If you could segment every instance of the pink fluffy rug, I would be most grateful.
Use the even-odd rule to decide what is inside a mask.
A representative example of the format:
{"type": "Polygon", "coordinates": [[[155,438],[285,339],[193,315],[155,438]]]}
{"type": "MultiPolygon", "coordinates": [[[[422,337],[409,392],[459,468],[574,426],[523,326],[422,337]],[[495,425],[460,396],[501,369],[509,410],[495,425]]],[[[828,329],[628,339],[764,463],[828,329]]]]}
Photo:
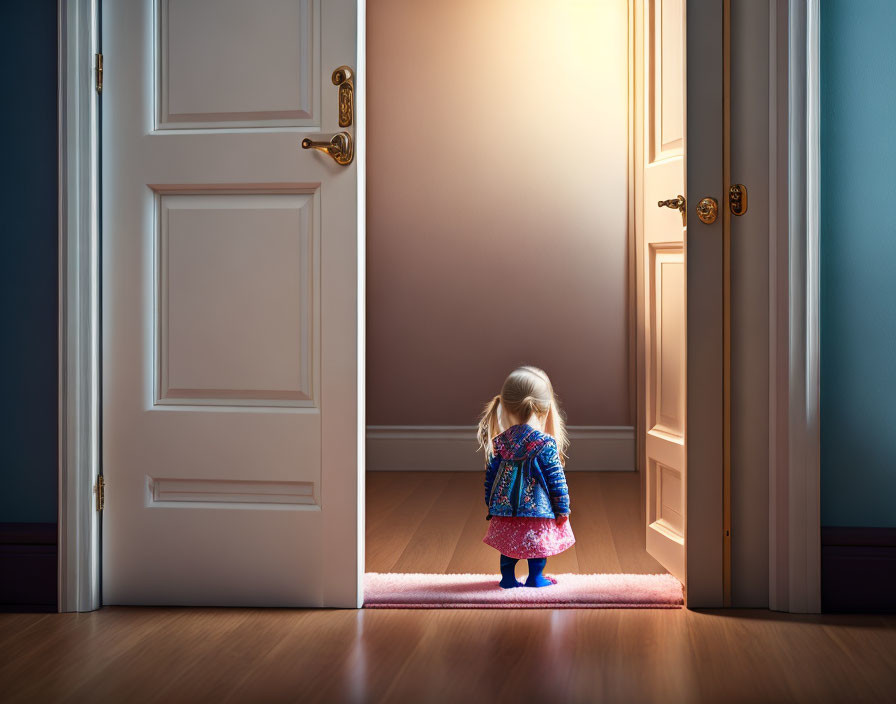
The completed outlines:
{"type": "Polygon", "coordinates": [[[681,608],[683,601],[682,584],[670,574],[641,575],[637,574],[565,574],[553,575],[558,584],[541,588],[517,588],[505,590],[498,587],[498,576],[483,574],[424,574],[366,573],[365,578],[365,607],[370,608],[681,608]]]}

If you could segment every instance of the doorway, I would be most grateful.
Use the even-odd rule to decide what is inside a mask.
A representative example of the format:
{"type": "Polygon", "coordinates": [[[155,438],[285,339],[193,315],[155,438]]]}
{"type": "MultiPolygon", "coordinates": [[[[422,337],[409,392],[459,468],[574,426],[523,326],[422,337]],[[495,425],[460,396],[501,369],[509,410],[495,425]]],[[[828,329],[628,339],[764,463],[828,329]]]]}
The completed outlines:
{"type": "Polygon", "coordinates": [[[684,581],[685,493],[684,221],[676,206],[657,208],[655,193],[684,194],[684,15],[682,3],[574,2],[416,3],[392,0],[368,6],[367,394],[366,569],[369,573],[498,573],[498,552],[484,544],[483,457],[474,451],[477,414],[516,365],[533,364],[548,371],[567,417],[571,440],[568,473],[576,546],[547,560],[552,573],[673,573],[684,581]]]}
{"type": "MultiPolygon", "coordinates": [[[[104,599],[109,603],[194,603],[358,606],[361,602],[360,583],[364,554],[363,509],[359,499],[364,489],[363,434],[363,400],[376,394],[388,396],[396,389],[367,386],[358,362],[363,360],[364,324],[356,317],[365,279],[356,265],[364,259],[364,184],[366,139],[357,139],[355,163],[340,161],[324,142],[317,144],[325,153],[295,151],[311,138],[295,139],[298,134],[335,132],[340,122],[336,77],[345,61],[357,60],[357,135],[365,135],[366,75],[364,39],[364,4],[296,3],[280,9],[286,14],[298,12],[305,34],[286,33],[281,42],[294,56],[311,59],[303,67],[305,79],[299,80],[289,72],[279,80],[269,77],[272,93],[246,95],[237,89],[245,83],[204,83],[210,91],[197,96],[184,88],[183,73],[173,71],[160,58],[174,56],[193,69],[232,81],[234,75],[217,71],[215,62],[192,60],[206,56],[189,37],[207,36],[207,29],[195,13],[164,22],[156,15],[170,5],[134,1],[120,12],[103,13],[104,49],[118,61],[116,72],[107,75],[103,103],[103,207],[101,215],[103,254],[102,368],[103,381],[102,398],[104,433],[101,446],[104,473],[108,472],[110,487],[116,487],[103,512],[103,536],[131,534],[133,539],[103,542],[104,599]],[[289,294],[297,289],[307,312],[307,325],[285,311],[281,327],[264,316],[253,315],[253,309],[268,311],[261,300],[275,289],[289,294]],[[286,329],[297,339],[301,354],[285,354],[273,368],[262,353],[279,347],[265,343],[286,329]],[[262,436],[251,431],[255,424],[281,434],[281,446],[293,454],[274,452],[268,442],[254,452],[233,429],[256,441],[262,436]],[[232,332],[241,345],[219,345],[200,328],[186,324],[172,328],[162,323],[191,318],[215,328],[212,332],[232,332]],[[256,238],[259,231],[271,236],[288,257],[269,257],[270,251],[247,244],[248,235],[256,238]],[[239,299],[240,304],[227,310],[240,312],[239,321],[211,315],[220,309],[221,295],[239,299]],[[174,223],[182,229],[173,237],[161,227],[173,211],[200,211],[174,223]],[[241,305],[248,299],[235,295],[231,274],[236,272],[255,295],[252,305],[241,305]],[[178,111],[162,100],[165,91],[203,104],[178,111]],[[297,104],[288,116],[274,109],[276,100],[267,101],[279,91],[297,104]],[[250,228],[227,216],[230,211],[257,211],[245,215],[266,220],[250,228]],[[307,425],[312,444],[298,442],[289,425],[307,425]],[[176,239],[188,245],[174,259],[159,256],[176,239]],[[180,51],[158,52],[164,37],[176,38],[181,40],[180,51]],[[240,335],[241,326],[268,325],[267,335],[240,335]],[[136,544],[152,551],[153,560],[131,559],[136,544]],[[208,286],[195,286],[198,276],[212,275],[216,295],[209,294],[208,286]],[[210,442],[196,443],[201,438],[184,426],[184,419],[196,424],[210,442]],[[172,330],[182,334],[178,344],[162,345],[165,333],[172,330]],[[274,534],[288,559],[279,559],[268,541],[274,534]],[[237,353],[249,339],[252,358],[246,364],[237,353]],[[318,436],[311,427],[324,408],[328,410],[318,436]],[[217,103],[222,99],[240,98],[225,111],[217,103]],[[273,372],[283,372],[272,383],[254,384],[257,379],[266,380],[273,372]],[[266,275],[269,267],[281,267],[279,280],[266,275]],[[302,359],[317,360],[303,377],[302,359]],[[312,580],[299,579],[297,570],[307,568],[312,580]],[[203,252],[215,254],[215,267],[211,267],[203,252]],[[226,243],[214,237],[218,231],[227,232],[226,243]],[[113,583],[126,584],[127,589],[106,589],[113,583]],[[246,163],[258,166],[257,172],[246,173],[246,163]],[[314,268],[317,252],[323,257],[319,270],[314,268]],[[198,354],[197,336],[208,354],[198,354]],[[306,53],[307,46],[318,47],[321,52],[306,53]],[[270,579],[246,578],[258,574],[270,575],[270,579]],[[172,293],[179,294],[177,305],[172,305],[172,293]],[[196,554],[204,555],[204,563],[193,559],[196,554]],[[165,84],[177,74],[178,84],[165,84]],[[142,96],[139,104],[132,101],[135,94],[142,96]],[[316,316],[316,301],[324,306],[316,316]],[[281,568],[285,563],[293,572],[288,574],[281,568]],[[262,473],[264,486],[255,486],[262,473]],[[322,340],[331,347],[315,347],[322,340]],[[235,443],[236,452],[224,447],[235,443]],[[249,163],[240,154],[253,156],[249,163]],[[117,520],[124,530],[114,529],[117,520]]],[[[722,423],[715,411],[722,375],[711,373],[722,366],[718,330],[720,318],[714,305],[688,306],[688,354],[700,361],[701,383],[687,393],[690,429],[701,444],[697,462],[690,462],[691,480],[667,459],[658,458],[656,463],[679,473],[663,473],[662,482],[647,483],[633,511],[644,512],[644,532],[648,518],[670,530],[687,530],[686,495],[693,495],[692,529],[692,563],[700,566],[699,578],[706,584],[699,602],[708,604],[717,599],[721,552],[714,537],[721,522],[721,507],[711,501],[721,480],[718,475],[722,423]],[[670,512],[658,517],[645,510],[649,486],[654,486],[655,504],[670,512]],[[677,490],[679,502],[668,501],[677,490]]],[[[675,394],[666,394],[672,374],[685,355],[665,355],[673,339],[682,344],[685,335],[663,337],[663,344],[638,344],[638,315],[646,326],[664,318],[667,309],[653,304],[653,315],[646,315],[647,300],[657,303],[656,293],[676,287],[656,284],[674,279],[651,278],[636,220],[647,215],[653,196],[627,178],[624,182],[628,237],[623,264],[629,282],[622,295],[630,304],[622,313],[629,321],[623,356],[629,392],[629,426],[575,425],[580,435],[572,437],[580,457],[590,457],[607,469],[644,467],[646,455],[635,451],[650,418],[642,393],[646,387],[638,384],[632,401],[631,380],[660,365],[664,374],[651,377],[655,389],[661,382],[664,399],[683,400],[684,379],[678,379],[675,394]],[[650,350],[650,364],[633,365],[632,347],[639,363],[650,350]],[[652,282],[653,298],[646,296],[648,282],[652,282]],[[590,446],[595,453],[581,452],[590,446]]],[[[566,129],[541,91],[528,91],[539,118],[537,148],[551,147],[543,156],[548,165],[527,183],[517,175],[529,162],[502,148],[516,141],[526,147],[531,136],[487,125],[489,114],[452,108],[458,119],[449,146],[480,146],[497,166],[496,174],[520,185],[513,198],[498,202],[512,225],[527,225],[557,203],[537,196],[563,173],[564,163],[576,163],[583,144],[581,128],[566,129]]],[[[660,134],[662,147],[669,144],[668,133],[652,129],[658,124],[667,125],[662,81],[652,80],[653,94],[647,95],[645,77],[656,77],[656,62],[665,62],[667,42],[657,42],[656,26],[665,27],[665,16],[683,18],[683,3],[638,3],[626,7],[629,31],[634,27],[634,60],[627,65],[629,106],[634,105],[634,114],[627,117],[626,143],[633,145],[626,158],[626,175],[652,159],[667,160],[657,149],[648,149],[647,134],[660,134]],[[637,106],[650,99],[651,112],[637,106]]],[[[716,256],[719,239],[697,239],[687,258],[689,289],[702,304],[718,294],[720,258],[716,256]]],[[[243,4],[231,3],[225,21],[214,35],[217,50],[238,65],[244,42],[270,45],[270,33],[249,36],[241,32],[243,4]]],[[[719,194],[716,164],[720,139],[691,151],[691,190],[719,194]]],[[[722,11],[710,9],[699,17],[702,41],[688,46],[697,59],[722,55],[722,11]]],[[[451,425],[427,425],[423,436],[400,425],[371,426],[370,434],[396,437],[406,432],[421,440],[438,440],[456,448],[451,441],[472,427],[451,425]]],[[[489,388],[461,394],[464,403],[479,405],[493,393],[509,366],[489,358],[496,348],[482,343],[476,351],[472,343],[467,349],[477,364],[491,363],[498,371],[489,388]]],[[[459,244],[479,245],[469,226],[485,221],[494,208],[471,209],[462,203],[456,208],[461,226],[447,233],[459,244]]],[[[699,96],[701,104],[714,106],[721,84],[700,79],[715,63],[693,59],[690,97],[699,96]]],[[[427,290],[430,272],[458,262],[432,253],[432,248],[406,266],[419,283],[412,295],[427,290]],[[420,263],[424,258],[432,265],[429,272],[420,263]]],[[[481,296],[469,297],[469,291],[460,291],[459,305],[447,309],[438,321],[443,332],[456,322],[465,294],[472,310],[483,306],[481,296]]],[[[403,139],[387,148],[401,150],[413,164],[427,161],[426,145],[403,139]]],[[[569,71],[582,79],[571,87],[592,95],[602,85],[591,71],[569,71]]],[[[95,488],[91,463],[83,461],[71,475],[77,479],[79,490],[95,488]]],[[[721,115],[705,109],[688,124],[705,130],[722,124],[721,115]]],[[[562,381],[550,370],[569,414],[576,407],[571,392],[579,383],[562,381]]],[[[451,370],[475,368],[454,357],[440,371],[454,382],[465,378],[451,370]]],[[[489,294],[498,305],[511,299],[498,274],[489,294]]],[[[525,252],[536,276],[544,267],[545,258],[537,247],[525,252]]],[[[491,331],[502,336],[507,328],[497,315],[487,319],[482,339],[491,331]]],[[[557,337],[568,347],[580,340],[582,331],[571,325],[557,337]]],[[[672,209],[660,209],[668,225],[681,239],[685,228],[673,225],[681,216],[672,209]]],[[[420,402],[411,427],[419,428],[429,410],[440,405],[420,402]]],[[[417,453],[415,443],[403,442],[401,448],[417,457],[446,457],[446,452],[417,453]]],[[[564,272],[580,273],[583,258],[575,248],[564,272]]],[[[446,150],[446,164],[461,164],[470,152],[446,150]]],[[[555,243],[557,232],[543,226],[533,241],[555,243]]],[[[398,329],[397,344],[405,344],[423,329],[422,323],[408,332],[398,329]]],[[[77,552],[90,564],[97,564],[94,543],[77,552]]],[[[471,263],[485,260],[484,255],[459,260],[459,271],[469,274],[471,263]]],[[[569,293],[572,278],[568,274],[557,286],[569,301],[577,298],[569,293]]],[[[406,124],[415,109],[413,98],[403,101],[409,107],[395,119],[406,124]]],[[[92,307],[77,319],[79,326],[98,322],[92,307]]],[[[83,278],[95,293],[98,282],[94,269],[85,269],[83,278]]],[[[423,398],[434,375],[413,381],[423,398]]],[[[463,195],[448,178],[442,178],[436,188],[463,195]]],[[[446,199],[436,217],[458,217],[446,199]]],[[[571,220],[562,209],[546,222],[568,224],[571,220]]],[[[483,38],[495,28],[493,21],[475,25],[483,38]]],[[[414,97],[413,86],[428,78],[412,75],[406,95],[414,97]]],[[[584,46],[590,38],[578,22],[575,34],[584,46]]],[[[494,80],[496,88],[476,83],[500,96],[502,90],[500,74],[494,80]]],[[[455,383],[441,402],[448,403],[461,387],[455,383]]],[[[513,67],[506,60],[497,67],[514,78],[513,67]]],[[[477,457],[467,443],[463,462],[477,457]]],[[[557,51],[567,55],[570,42],[559,42],[557,51]]],[[[679,158],[683,160],[684,123],[682,119],[679,158]]],[[[684,564],[684,534],[676,540],[684,564]]],[[[722,226],[721,222],[700,233],[717,234],[722,226]]],[[[95,348],[90,347],[83,358],[95,362],[95,348]]],[[[530,71],[534,77],[544,76],[545,70],[536,66],[530,71]]],[[[97,430],[95,421],[87,418],[85,430],[97,430]]],[[[595,285],[594,269],[585,267],[591,277],[585,283],[595,285]]],[[[505,231],[520,239],[522,229],[505,231]]],[[[593,189],[584,188],[584,196],[594,198],[593,189]]],[[[98,570],[91,569],[92,580],[98,584],[98,570]]],[[[664,262],[678,267],[683,272],[684,262],[664,262]]],[[[296,25],[290,20],[272,29],[296,25]]],[[[595,309],[608,300],[591,301],[595,309]]],[[[602,114],[603,102],[591,112],[602,114]]],[[[538,39],[538,26],[531,31],[532,38],[538,39]]],[[[458,181],[470,181],[472,170],[458,181]]],[[[408,307],[408,295],[397,303],[408,307]]],[[[523,124],[510,118],[510,128],[523,124]]],[[[675,199],[675,189],[662,195],[675,199]]],[[[382,323],[371,319],[368,329],[382,323]]],[[[579,470],[601,469],[597,464],[579,470]]],[[[670,405],[660,405],[667,416],[670,405]]],[[[367,456],[372,468],[374,451],[367,456]]],[[[539,362],[527,354],[524,361],[539,362]]],[[[697,220],[692,208],[687,217],[697,220]]],[[[673,243],[683,251],[681,240],[673,243]]],[[[433,137],[444,138],[436,129],[433,137]]]]}

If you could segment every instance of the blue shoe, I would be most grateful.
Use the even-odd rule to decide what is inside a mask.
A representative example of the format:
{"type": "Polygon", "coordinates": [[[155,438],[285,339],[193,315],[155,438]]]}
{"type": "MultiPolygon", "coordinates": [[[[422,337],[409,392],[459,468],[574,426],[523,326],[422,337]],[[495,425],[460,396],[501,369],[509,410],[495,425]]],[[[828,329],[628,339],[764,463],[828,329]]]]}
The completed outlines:
{"type": "Polygon", "coordinates": [[[546,563],[546,558],[528,559],[529,569],[529,575],[525,583],[526,587],[544,587],[556,584],[556,580],[550,577],[544,576],[542,573],[546,563]]]}
{"type": "Polygon", "coordinates": [[[500,561],[500,569],[502,576],[499,585],[505,589],[525,586],[515,578],[515,567],[518,559],[511,558],[502,554],[500,561]]]}
{"type": "Polygon", "coordinates": [[[520,582],[514,577],[509,578],[503,577],[499,583],[499,586],[504,589],[527,586],[520,582]]]}

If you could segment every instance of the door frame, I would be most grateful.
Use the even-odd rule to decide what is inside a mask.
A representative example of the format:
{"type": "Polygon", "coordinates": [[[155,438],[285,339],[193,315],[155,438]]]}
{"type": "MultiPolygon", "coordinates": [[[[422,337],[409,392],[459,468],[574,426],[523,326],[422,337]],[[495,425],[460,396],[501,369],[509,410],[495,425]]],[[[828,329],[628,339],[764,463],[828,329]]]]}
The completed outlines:
{"type": "Polygon", "coordinates": [[[820,185],[819,0],[770,0],[769,73],[769,423],[769,609],[814,614],[821,610],[820,571],[820,435],[819,412],[820,307],[819,278],[820,249],[820,185]]]}
{"type": "Polygon", "coordinates": [[[99,37],[99,0],[58,0],[58,211],[59,215],[58,320],[58,611],[90,611],[100,607],[100,515],[96,508],[94,491],[100,468],[100,348],[99,210],[100,196],[99,163],[99,102],[94,83],[99,37]]]}
{"type": "MultiPolygon", "coordinates": [[[[818,258],[819,148],[818,137],[818,0],[770,0],[769,155],[775,155],[769,173],[770,220],[769,225],[769,363],[769,607],[776,610],[814,612],[820,609],[820,555],[818,383],[818,258]]],[[[99,45],[99,0],[59,0],[59,101],[59,483],[58,556],[59,611],[89,611],[100,607],[100,515],[95,508],[96,479],[101,470],[100,244],[99,101],[94,87],[96,50],[99,45]]],[[[688,494],[704,479],[712,502],[689,502],[689,515],[707,528],[707,554],[695,550],[695,563],[711,569],[688,571],[688,607],[721,606],[724,602],[721,529],[716,540],[711,534],[724,525],[722,489],[725,469],[717,463],[706,463],[689,474],[688,494]]],[[[364,161],[358,164],[359,251],[358,356],[364,359],[364,161]]],[[[363,91],[365,0],[358,0],[358,65],[356,90],[363,91]]],[[[364,425],[362,404],[359,409],[359,475],[363,486],[364,425]]],[[[363,502],[359,502],[359,557],[363,569],[363,502]]],[[[688,0],[688,13],[702,11],[705,0],[688,0]]],[[[700,331],[688,325],[688,346],[698,343],[700,331]]],[[[359,363],[359,399],[364,399],[364,365],[359,363]]],[[[722,398],[717,391],[708,404],[720,410],[722,398]]],[[[363,122],[358,122],[358,143],[363,157],[363,122]]],[[[688,446],[696,448],[696,437],[691,433],[688,446]]],[[[722,437],[710,441],[721,447],[722,437]]]]}

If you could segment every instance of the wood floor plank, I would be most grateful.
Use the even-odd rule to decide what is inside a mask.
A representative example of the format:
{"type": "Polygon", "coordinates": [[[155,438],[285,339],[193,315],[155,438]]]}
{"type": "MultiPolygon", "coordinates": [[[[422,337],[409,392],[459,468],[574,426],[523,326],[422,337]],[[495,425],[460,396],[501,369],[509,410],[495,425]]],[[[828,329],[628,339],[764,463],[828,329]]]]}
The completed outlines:
{"type": "Polygon", "coordinates": [[[251,667],[241,667],[239,680],[224,697],[223,702],[326,701],[359,701],[357,697],[326,697],[325,692],[341,688],[352,681],[353,669],[362,664],[357,661],[357,651],[363,642],[358,636],[360,623],[350,611],[280,612],[276,620],[269,622],[267,631],[250,636],[257,645],[256,650],[262,649],[262,655],[254,661],[251,667]],[[299,621],[294,617],[301,614],[299,621]]]}
{"type": "Polygon", "coordinates": [[[367,513],[373,513],[373,520],[366,548],[366,570],[370,572],[387,572],[394,571],[394,566],[420,526],[429,510],[451,479],[448,473],[432,473],[433,477],[427,478],[425,490],[419,489],[410,493],[398,504],[388,511],[383,512],[384,518],[380,521],[377,515],[379,507],[367,505],[367,513]]]}
{"type": "Polygon", "coordinates": [[[685,702],[694,700],[696,678],[687,650],[678,646],[687,635],[686,619],[681,611],[667,613],[668,618],[657,618],[651,611],[637,610],[633,611],[615,611],[609,620],[611,624],[612,642],[584,627],[581,636],[586,643],[583,653],[597,648],[606,662],[596,683],[585,667],[576,671],[577,676],[572,694],[574,700],[583,701],[589,687],[596,687],[606,701],[658,701],[685,702]],[[664,678],[654,678],[645,673],[664,672],[664,678]]]}
{"type": "Polygon", "coordinates": [[[893,702],[896,683],[896,616],[791,615],[759,610],[696,611],[680,610],[379,610],[195,609],[108,607],[90,614],[33,615],[33,620],[0,615],[0,641],[14,646],[4,649],[0,661],[0,698],[4,702],[311,702],[489,702],[527,700],[559,702],[623,701],[640,702],[813,702],[893,702]]]}
{"type": "Polygon", "coordinates": [[[34,628],[43,621],[50,617],[53,614],[45,614],[42,616],[38,614],[26,613],[7,613],[1,615],[8,625],[8,631],[4,633],[0,631],[0,652],[7,652],[8,649],[15,646],[15,641],[21,640],[28,630],[34,628]]]}
{"type": "Polygon", "coordinates": [[[896,673],[896,649],[886,646],[892,634],[886,624],[884,617],[880,617],[877,623],[869,623],[866,616],[843,616],[843,624],[831,625],[823,625],[822,628],[834,644],[838,647],[840,655],[855,670],[867,669],[869,674],[866,680],[869,689],[882,699],[888,696],[896,698],[894,687],[894,673],[896,673]]]}
{"type": "MultiPolygon", "coordinates": [[[[368,472],[367,527],[367,571],[475,573],[497,574],[498,554],[481,541],[487,529],[480,474],[467,472],[368,472]],[[444,492],[445,498],[415,506],[409,497],[430,495],[434,492],[444,492]],[[398,513],[414,510],[421,517],[417,522],[398,513]]],[[[577,541],[573,548],[548,559],[547,573],[661,573],[666,571],[644,549],[644,530],[639,517],[640,485],[636,473],[587,473],[569,473],[573,512],[571,519],[577,541]]],[[[524,562],[517,566],[517,576],[524,577],[528,568],[524,562]]]]}
{"type": "Polygon", "coordinates": [[[475,504],[480,492],[474,481],[462,481],[453,473],[437,473],[446,475],[446,485],[438,494],[409,542],[392,567],[393,572],[445,573],[460,536],[463,530],[467,507],[475,504]]]}
{"type": "MultiPolygon", "coordinates": [[[[350,655],[327,684],[322,687],[314,701],[329,702],[363,702],[396,701],[387,697],[387,693],[396,681],[417,677],[420,673],[408,671],[408,664],[412,653],[418,649],[424,634],[432,628],[432,614],[409,610],[387,611],[372,611],[360,612],[356,621],[357,633],[353,642],[348,642],[346,650],[350,655]],[[387,658],[381,657],[386,652],[395,654],[387,658]]],[[[429,697],[430,701],[439,694],[431,692],[429,697]]]]}
{"type": "Polygon", "coordinates": [[[635,491],[638,480],[638,473],[620,472],[600,472],[600,498],[604,506],[613,541],[622,572],[626,573],[641,574],[666,573],[665,568],[647,553],[645,546],[644,527],[641,522],[639,506],[639,488],[635,491]]]}
{"type": "Polygon", "coordinates": [[[18,649],[17,657],[0,669],[0,689],[10,701],[58,701],[77,697],[78,688],[89,679],[101,679],[112,660],[149,642],[165,642],[153,639],[168,626],[169,621],[184,617],[184,611],[162,613],[144,609],[143,614],[156,616],[140,624],[143,628],[135,629],[133,618],[122,612],[110,609],[104,612],[103,629],[97,629],[96,613],[80,614],[60,614],[24,635],[18,649]]]}
{"type": "Polygon", "coordinates": [[[165,646],[149,652],[144,641],[134,643],[92,680],[73,690],[73,700],[114,701],[122,691],[128,701],[143,697],[150,702],[169,702],[179,699],[190,701],[201,696],[210,700],[220,700],[235,683],[236,668],[250,666],[259,656],[256,648],[247,648],[246,635],[258,626],[258,616],[252,610],[222,609],[197,609],[166,612],[164,626],[155,633],[156,642],[165,646]],[[157,678],[149,696],[136,684],[157,678]],[[190,661],[193,665],[188,671],[181,665],[190,661]],[[239,650],[235,652],[232,645],[241,642],[239,650]],[[159,673],[165,673],[164,678],[158,678],[159,673]]]}
{"type": "Polygon", "coordinates": [[[421,487],[425,479],[424,473],[378,472],[367,472],[366,477],[366,505],[375,509],[366,514],[366,530],[377,530],[381,528],[383,523],[387,522],[396,508],[421,487]]]}
{"type": "Polygon", "coordinates": [[[463,527],[446,569],[446,573],[477,574],[498,574],[499,562],[499,554],[492,548],[481,541],[487,531],[488,523],[485,519],[487,512],[482,491],[477,500],[471,503],[464,521],[463,527]]]}
{"type": "Polygon", "coordinates": [[[576,539],[575,549],[581,573],[617,573],[622,572],[600,490],[597,473],[583,473],[570,473],[568,478],[570,489],[581,502],[577,501],[572,510],[571,519],[576,539]]]}

